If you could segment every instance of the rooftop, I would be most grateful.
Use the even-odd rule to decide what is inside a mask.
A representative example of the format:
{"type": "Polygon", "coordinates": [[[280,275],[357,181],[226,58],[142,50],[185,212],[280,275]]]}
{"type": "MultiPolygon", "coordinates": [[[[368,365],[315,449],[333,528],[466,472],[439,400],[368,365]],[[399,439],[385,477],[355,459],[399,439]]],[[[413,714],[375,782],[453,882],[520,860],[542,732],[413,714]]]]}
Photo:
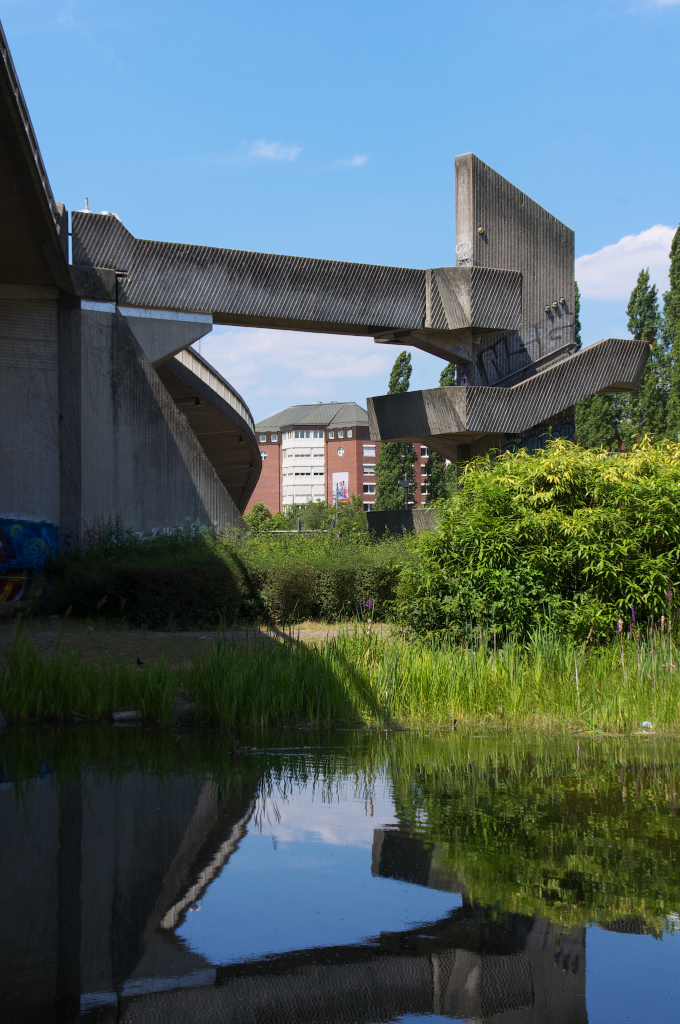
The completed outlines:
{"type": "Polygon", "coordinates": [[[368,426],[367,411],[354,402],[335,402],[319,403],[291,406],[257,423],[255,427],[256,432],[261,431],[282,430],[294,427],[313,427],[350,428],[358,426],[368,426]]]}

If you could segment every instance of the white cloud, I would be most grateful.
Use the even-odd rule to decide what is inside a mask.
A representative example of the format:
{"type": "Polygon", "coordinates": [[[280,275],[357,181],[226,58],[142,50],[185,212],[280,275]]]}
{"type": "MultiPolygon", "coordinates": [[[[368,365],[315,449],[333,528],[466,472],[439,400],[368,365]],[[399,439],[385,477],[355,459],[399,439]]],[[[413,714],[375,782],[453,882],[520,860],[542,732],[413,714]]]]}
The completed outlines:
{"type": "Polygon", "coordinates": [[[250,157],[256,157],[277,160],[291,161],[295,159],[302,150],[303,147],[296,145],[286,145],[276,142],[268,142],[264,140],[259,140],[250,144],[247,148],[246,155],[250,157]]]}
{"type": "Polygon", "coordinates": [[[368,154],[357,154],[351,158],[346,160],[342,160],[341,163],[347,166],[358,167],[363,166],[367,162],[368,158],[368,154]]]}
{"type": "Polygon", "coordinates": [[[319,401],[356,401],[365,408],[366,395],[384,394],[389,372],[398,350],[388,345],[376,345],[371,337],[332,335],[259,328],[216,327],[211,334],[201,340],[201,352],[219,372],[223,374],[243,396],[257,421],[292,404],[319,401]]]}
{"type": "Polygon", "coordinates": [[[607,246],[592,254],[581,256],[576,261],[576,277],[582,297],[606,301],[627,300],[641,270],[649,267],[651,281],[656,284],[660,293],[668,289],[669,252],[675,229],[664,225],[656,225],[638,234],[626,236],[615,243],[607,246]]]}

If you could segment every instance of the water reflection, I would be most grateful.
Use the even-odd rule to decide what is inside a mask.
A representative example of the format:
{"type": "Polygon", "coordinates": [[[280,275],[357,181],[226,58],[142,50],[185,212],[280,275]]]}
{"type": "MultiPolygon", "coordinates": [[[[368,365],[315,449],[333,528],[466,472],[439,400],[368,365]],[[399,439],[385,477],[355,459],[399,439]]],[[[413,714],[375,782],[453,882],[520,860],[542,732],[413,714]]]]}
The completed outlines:
{"type": "MultiPolygon", "coordinates": [[[[521,739],[496,740],[409,734],[281,734],[260,738],[262,754],[234,763],[228,740],[213,732],[181,736],[133,730],[7,731],[0,746],[0,1000],[3,1021],[59,1022],[276,1021],[390,1021],[434,1014],[454,1020],[554,1024],[602,1020],[606,944],[635,941],[642,964],[649,942],[673,926],[680,903],[677,798],[680,750],[676,743],[591,744],[521,739]],[[586,934],[592,923],[599,925],[598,973],[589,965],[586,1000],[586,934]]],[[[663,1007],[664,992],[658,991],[655,1014],[663,1007]]]]}

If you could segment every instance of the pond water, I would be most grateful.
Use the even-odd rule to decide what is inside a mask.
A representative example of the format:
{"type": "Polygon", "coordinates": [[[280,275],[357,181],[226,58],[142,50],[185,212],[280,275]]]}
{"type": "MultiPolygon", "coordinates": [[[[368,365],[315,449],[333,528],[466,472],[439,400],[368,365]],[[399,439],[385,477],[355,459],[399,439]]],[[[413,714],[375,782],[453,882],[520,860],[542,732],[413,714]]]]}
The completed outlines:
{"type": "Polygon", "coordinates": [[[234,735],[212,731],[173,733],[138,727],[73,729],[7,729],[0,742],[0,1020],[3,1024],[69,1022],[292,1024],[447,1020],[504,1024],[598,1024],[680,1020],[680,817],[680,742],[660,739],[548,738],[526,734],[479,736],[447,731],[411,732],[290,730],[238,737],[260,749],[236,760],[229,752],[234,735]]]}

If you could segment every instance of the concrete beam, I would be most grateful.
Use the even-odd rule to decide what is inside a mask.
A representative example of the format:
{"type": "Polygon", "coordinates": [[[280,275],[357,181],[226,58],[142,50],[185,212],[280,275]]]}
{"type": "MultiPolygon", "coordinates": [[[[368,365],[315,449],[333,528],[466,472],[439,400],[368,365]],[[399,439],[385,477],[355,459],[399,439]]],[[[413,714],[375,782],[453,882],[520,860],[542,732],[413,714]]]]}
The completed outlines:
{"type": "Polygon", "coordinates": [[[203,313],[191,313],[168,310],[140,309],[134,307],[120,306],[119,310],[126,320],[149,361],[156,367],[200,339],[212,330],[212,315],[203,313]]]}
{"type": "Polygon", "coordinates": [[[527,379],[511,387],[443,387],[422,391],[368,398],[368,413],[371,439],[377,441],[419,442],[458,462],[458,447],[485,438],[489,439],[488,448],[496,447],[504,437],[521,434],[570,410],[580,401],[596,393],[632,391],[639,385],[649,353],[649,344],[644,341],[606,339],[533,374],[527,379]]]}

